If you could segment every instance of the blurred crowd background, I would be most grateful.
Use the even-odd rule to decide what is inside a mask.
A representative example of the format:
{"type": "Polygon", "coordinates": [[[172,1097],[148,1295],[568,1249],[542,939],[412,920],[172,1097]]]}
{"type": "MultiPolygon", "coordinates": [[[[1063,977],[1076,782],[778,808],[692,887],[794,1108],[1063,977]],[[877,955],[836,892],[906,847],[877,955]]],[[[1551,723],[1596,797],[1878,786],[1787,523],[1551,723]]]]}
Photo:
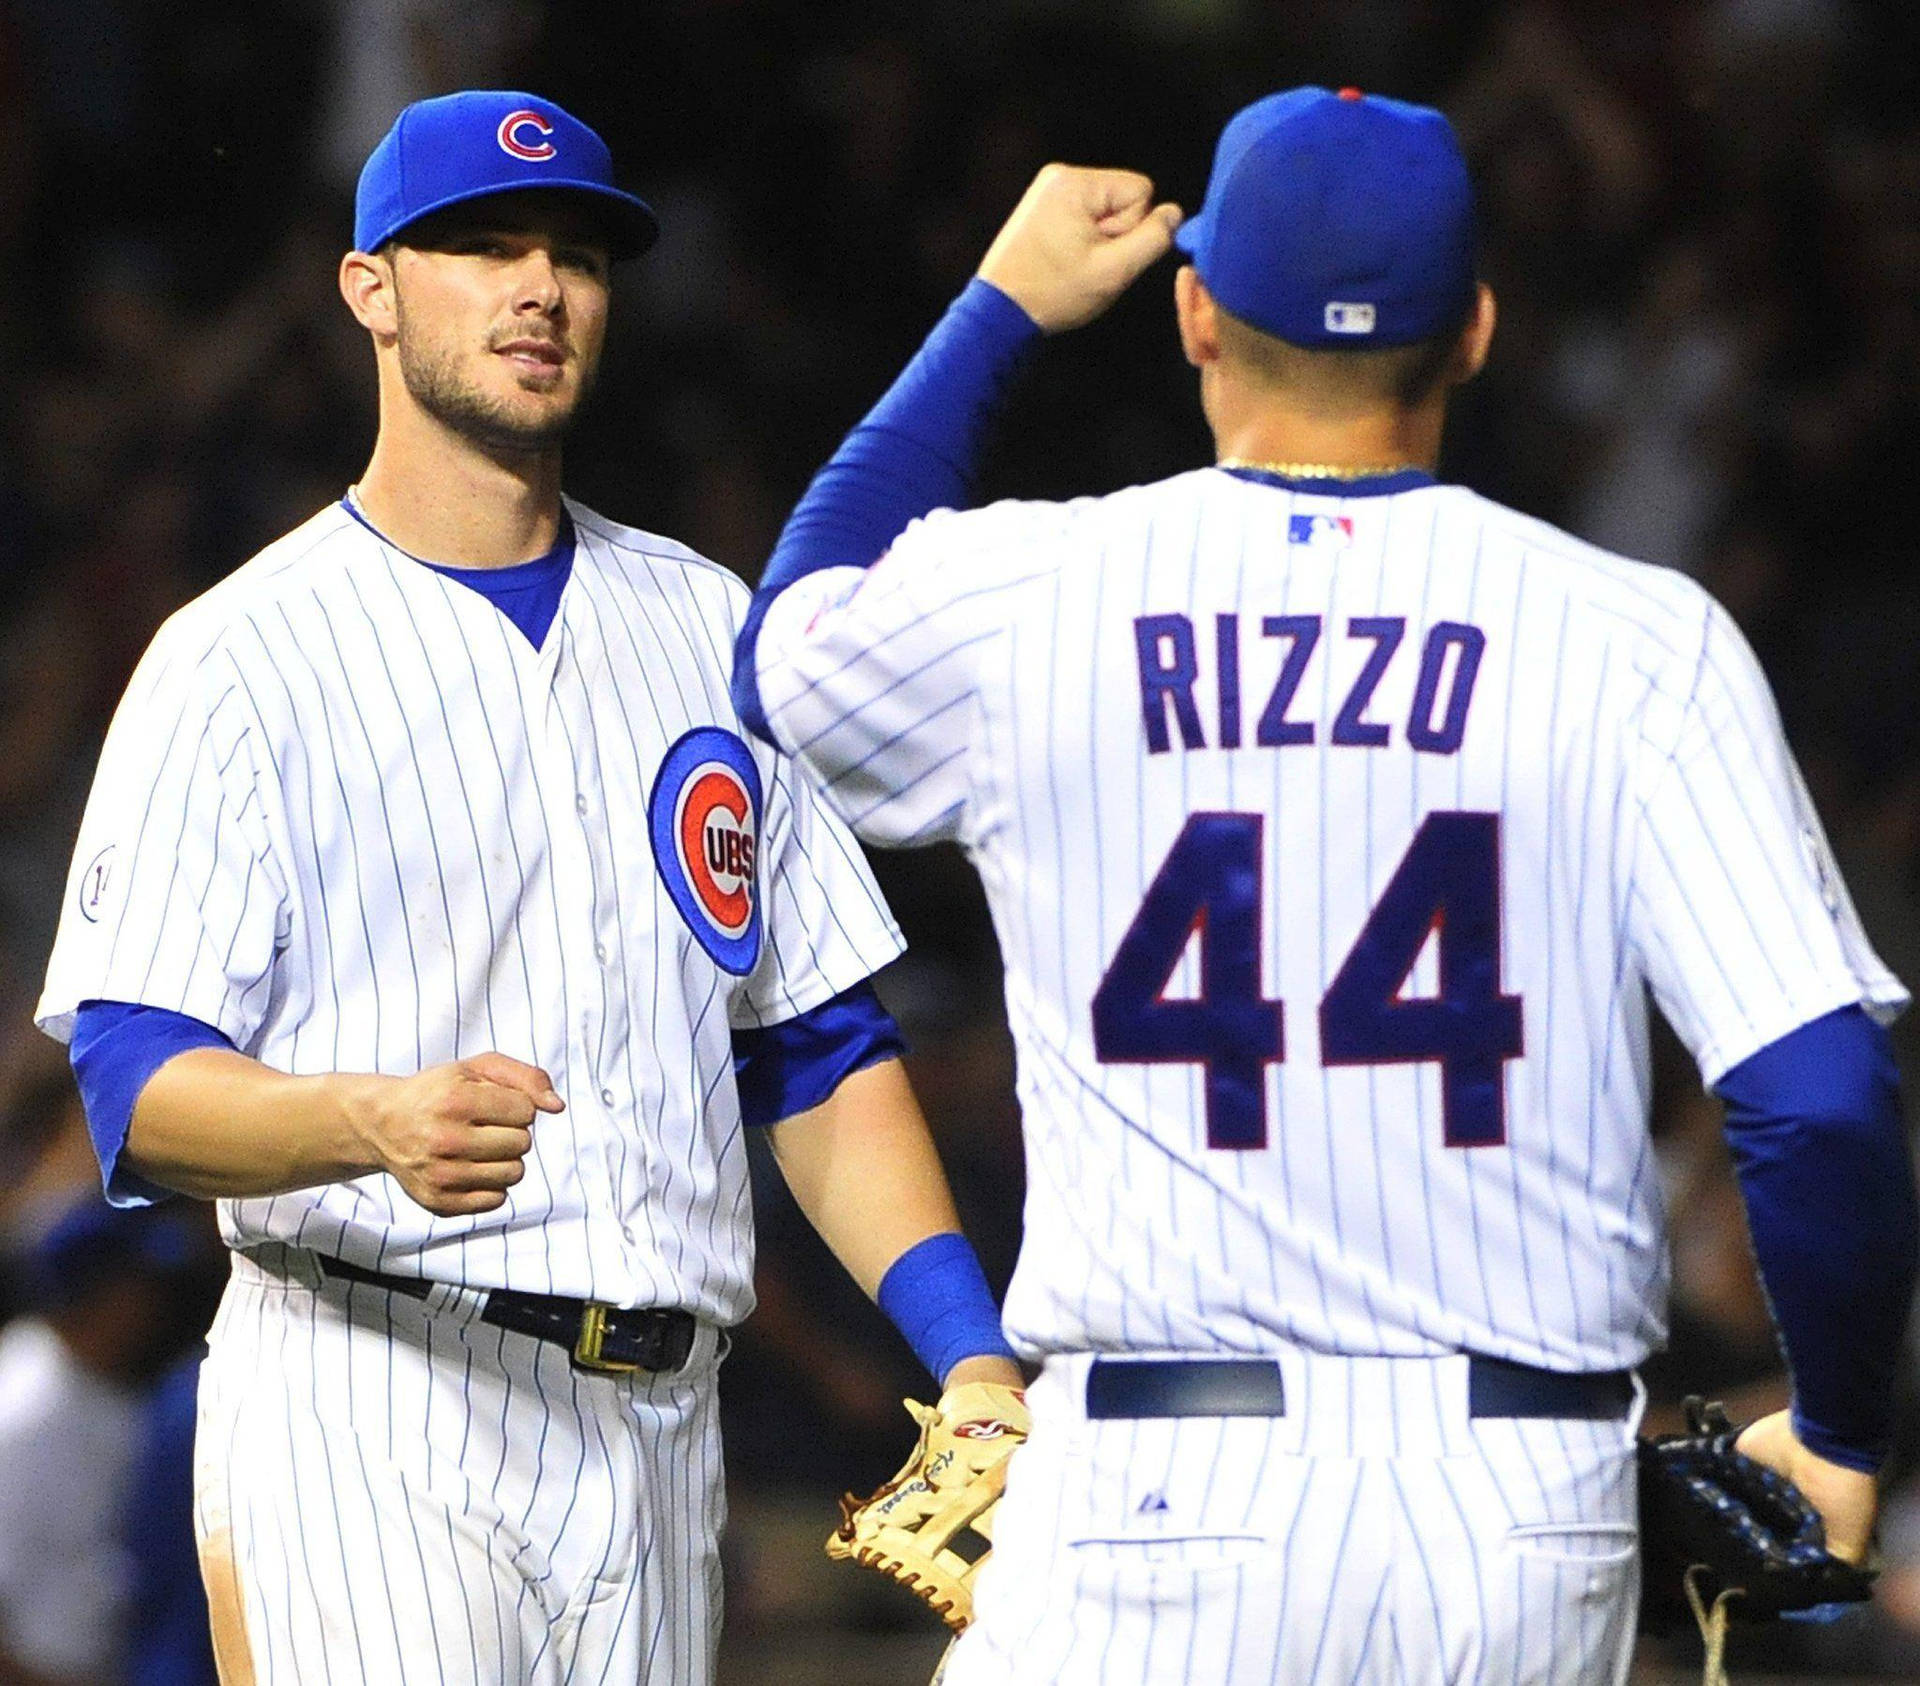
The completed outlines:
{"type": "MultiPolygon", "coordinates": [[[[461,85],[523,86],[561,100],[600,129],[666,229],[654,255],[622,270],[603,389],[569,459],[572,490],[615,518],[681,538],[752,578],[807,476],[915,348],[1037,166],[1051,157],[1140,167],[1192,209],[1222,120],[1252,96],[1307,80],[1438,102],[1454,117],[1481,181],[1485,271],[1502,303],[1492,370],[1459,403],[1445,474],[1602,544],[1697,576],[1729,605],[1760,652],[1870,933],[1898,973],[1920,979],[1920,473],[1920,7],[1897,0],[1027,0],[892,5],[743,0],[0,0],[0,280],[20,331],[0,366],[0,1682],[199,1681],[184,1503],[194,1347],[224,1269],[203,1210],[108,1219],[64,1060],[28,1023],[100,734],[133,662],[161,618],[349,485],[372,443],[372,358],[333,289],[359,163],[404,102],[461,85]]],[[[723,1378],[733,1499],[728,1670],[772,1680],[913,1678],[939,1649],[921,1612],[817,1556],[839,1487],[875,1484],[906,1450],[913,1362],[761,1175],[762,1302],[723,1378]]],[[[885,980],[972,1230],[1002,1284],[1018,1243],[1019,1142],[992,935],[965,865],[939,852],[879,863],[914,950],[885,980]]],[[[1153,272],[1103,323],[1047,350],[1001,433],[982,496],[1098,492],[1192,467],[1208,448],[1170,320],[1170,270],[1153,272]]],[[[1684,1391],[1715,1391],[1749,1415],[1785,1393],[1712,1103],[1666,1041],[1657,1122],[1675,1229],[1674,1348],[1648,1371],[1659,1421],[1684,1391]]],[[[1910,1397],[1885,1520],[1887,1570],[1874,1614],[1734,1650],[1737,1670],[1920,1676],[1920,1423],[1910,1397]]],[[[1910,1084],[1920,1072],[1920,1027],[1898,1032],[1910,1084]]]]}

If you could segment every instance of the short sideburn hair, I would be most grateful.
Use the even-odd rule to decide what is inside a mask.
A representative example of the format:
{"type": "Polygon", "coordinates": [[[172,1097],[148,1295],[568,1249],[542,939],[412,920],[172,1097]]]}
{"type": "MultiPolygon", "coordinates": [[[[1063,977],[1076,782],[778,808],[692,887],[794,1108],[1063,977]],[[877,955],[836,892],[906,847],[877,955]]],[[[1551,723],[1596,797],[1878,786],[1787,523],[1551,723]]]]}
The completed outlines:
{"type": "Polygon", "coordinates": [[[1261,385],[1297,398],[1317,409],[1344,411],[1375,408],[1388,403],[1411,409],[1428,399],[1445,376],[1474,308],[1472,302],[1436,334],[1411,344],[1385,347],[1304,348],[1262,330],[1227,311],[1216,299],[1219,339],[1224,358],[1241,367],[1261,385]]]}

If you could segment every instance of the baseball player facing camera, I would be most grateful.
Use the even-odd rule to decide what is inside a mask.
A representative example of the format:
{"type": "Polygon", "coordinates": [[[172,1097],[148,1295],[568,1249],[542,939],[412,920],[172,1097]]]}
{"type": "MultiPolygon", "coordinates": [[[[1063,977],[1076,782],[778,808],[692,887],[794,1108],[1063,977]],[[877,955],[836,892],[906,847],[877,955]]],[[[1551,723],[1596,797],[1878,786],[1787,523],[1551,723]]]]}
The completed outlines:
{"type": "Polygon", "coordinates": [[[1451,129],[1437,112],[1347,90],[1299,89],[1257,101],[1224,129],[1201,211],[1185,223],[1137,174],[1048,167],[901,379],[819,475],[780,540],[737,647],[735,693],[752,728],[792,752],[857,834],[886,846],[957,839],[981,870],[1003,949],[1029,1160],[1024,1246],[1004,1314],[1016,1350],[1042,1367],[948,1682],[1620,1682],[1629,1666],[1636,1607],[1635,1367],[1664,1336],[1665,1224],[1649,1132],[1648,992],[1723,1098],[1760,1264],[1795,1378],[1793,1410],[1751,1425],[1740,1444],[1808,1494],[1840,1559],[1865,1554],[1915,1265],[1915,1201],[1884,1024],[1908,999],[1861,934],[1754,658],[1726,613],[1687,578],[1612,556],[1434,477],[1449,394],[1487,359],[1496,307],[1476,278],[1471,185],[1451,129]],[[1020,362],[1042,337],[1095,317],[1175,241],[1174,312],[1218,454],[1214,465],[1098,498],[965,509],[983,433],[1020,362]]]}
{"type": "Polygon", "coordinates": [[[747,741],[729,702],[726,658],[747,602],[736,579],[670,540],[616,525],[561,496],[561,440],[594,379],[607,318],[610,267],[652,243],[652,212],[617,187],[600,137],[553,104],[518,92],[469,92],[408,107],[363,171],[340,291],[375,349],[381,427],[361,483],[165,624],[114,719],[82,829],[39,1022],[70,1045],[111,1199],[134,1204],[172,1191],[217,1199],[234,1266],[201,1380],[196,1519],[223,1681],[704,1682],[713,1671],[723,1504],[714,1383],[727,1329],[751,1310],[752,1252],[743,1125],[764,1125],[799,1204],[940,1379],[988,1390],[1020,1382],[897,1057],[902,1044],[867,980],[901,945],[857,848],[782,757],[747,741]]]}

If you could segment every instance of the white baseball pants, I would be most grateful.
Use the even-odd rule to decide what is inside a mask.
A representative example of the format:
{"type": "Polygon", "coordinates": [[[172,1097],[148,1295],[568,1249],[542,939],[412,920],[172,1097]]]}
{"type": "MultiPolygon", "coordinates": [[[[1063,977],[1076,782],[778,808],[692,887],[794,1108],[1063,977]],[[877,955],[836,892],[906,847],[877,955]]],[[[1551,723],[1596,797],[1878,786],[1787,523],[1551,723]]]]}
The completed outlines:
{"type": "Polygon", "coordinates": [[[1029,1394],[1033,1436],[1015,1455],[995,1525],[995,1548],[978,1581],[975,1621],[949,1656],[944,1686],[1271,1686],[1473,1686],[1621,1686],[1631,1661],[1638,1593],[1633,1439],[1642,1397],[1623,1421],[1469,1418],[1465,1358],[1403,1360],[1288,1354],[1282,1360],[1286,1416],[1089,1420],[1083,1409],[1088,1356],[1051,1360],[1029,1394]]]}
{"type": "Polygon", "coordinates": [[[449,1288],[424,1301],[320,1277],[311,1256],[280,1247],[237,1256],[202,1374],[196,1454],[197,1528],[224,1686],[365,1682],[369,1686],[559,1686],[559,1682],[702,1686],[711,1680],[722,1600],[717,1543],[724,1515],[715,1381],[720,1335],[703,1324],[686,1369],[672,1377],[581,1375],[560,1346],[478,1323],[479,1295],[449,1288]]]}

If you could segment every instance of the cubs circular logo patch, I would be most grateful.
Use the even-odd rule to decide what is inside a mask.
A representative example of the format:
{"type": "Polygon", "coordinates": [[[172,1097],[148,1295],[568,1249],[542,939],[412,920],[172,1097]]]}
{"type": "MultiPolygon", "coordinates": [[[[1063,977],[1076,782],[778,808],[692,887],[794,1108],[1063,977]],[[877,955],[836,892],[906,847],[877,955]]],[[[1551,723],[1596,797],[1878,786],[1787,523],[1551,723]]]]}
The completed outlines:
{"type": "Polygon", "coordinates": [[[759,956],[761,926],[755,874],[762,806],[759,772],[743,739],[719,727],[700,727],[687,732],[667,751],[649,801],[649,822],[656,864],[671,900],[705,951],[723,969],[739,977],[750,973],[759,956]]]}

